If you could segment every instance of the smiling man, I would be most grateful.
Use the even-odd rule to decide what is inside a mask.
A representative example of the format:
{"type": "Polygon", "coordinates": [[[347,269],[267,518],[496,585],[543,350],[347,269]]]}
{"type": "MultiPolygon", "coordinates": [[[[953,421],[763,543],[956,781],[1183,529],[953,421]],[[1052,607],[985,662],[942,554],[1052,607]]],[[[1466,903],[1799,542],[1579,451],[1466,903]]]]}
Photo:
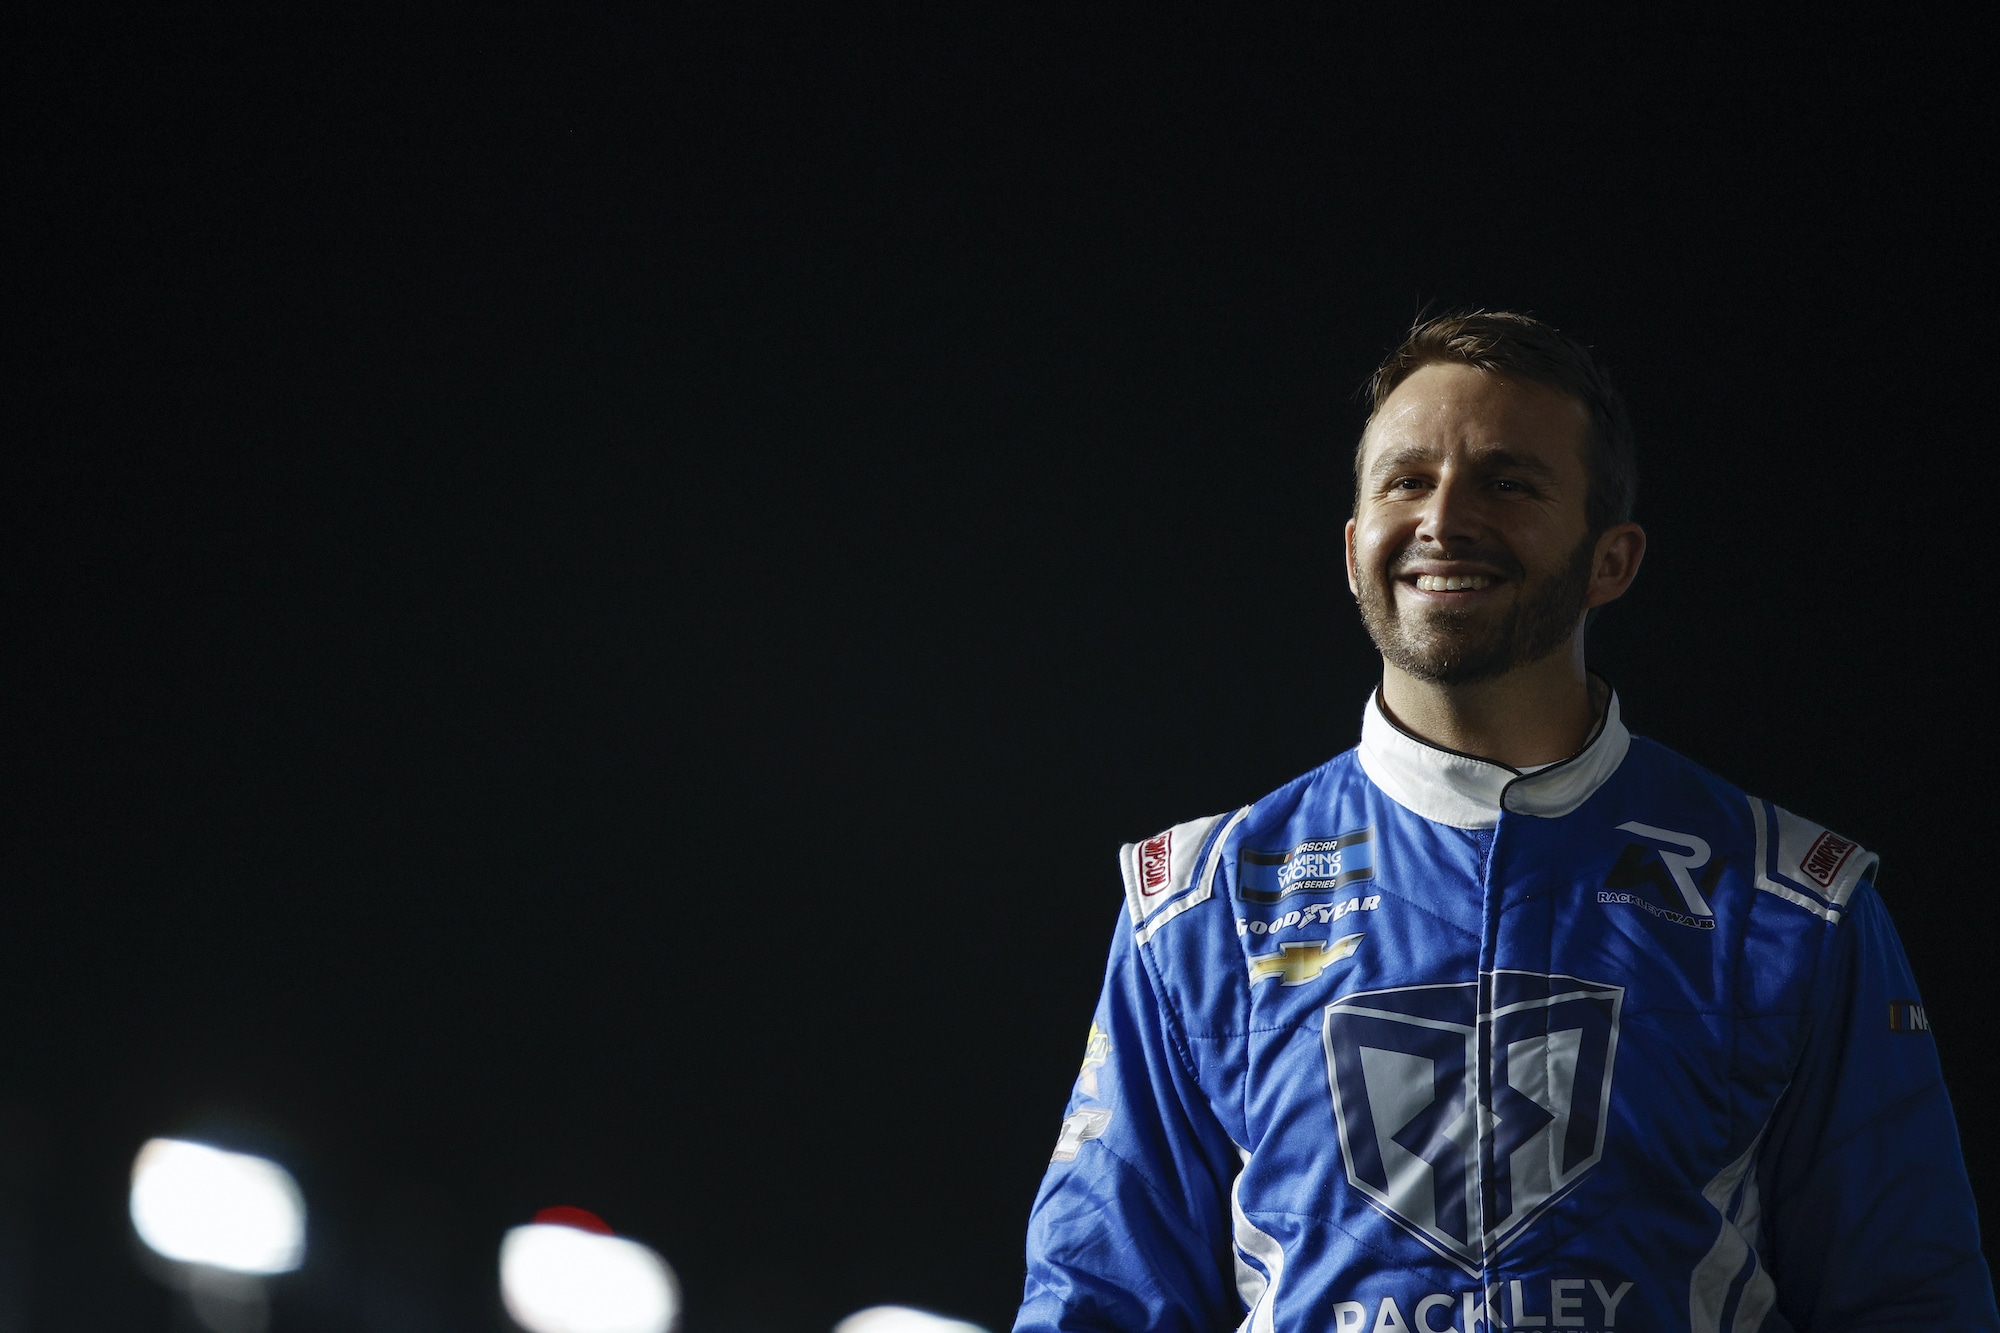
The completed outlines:
{"type": "Polygon", "coordinates": [[[1873,880],[1876,859],[1853,841],[1736,788],[1622,726],[1616,694],[1585,670],[1588,614],[1628,590],[1643,558],[1630,427],[1619,399],[1585,347],[1527,316],[1479,312],[1419,324],[1370,381],[1372,412],[1356,454],[1356,507],[1346,537],[1347,578],[1384,665],[1356,747],[1245,808],[1178,825],[1121,853],[1127,897],[1081,1071],[1030,1224],[1028,1282],[1017,1329],[1302,1329],[1368,1333],[2000,1329],[1953,1120],[1920,996],[1873,880]]]}

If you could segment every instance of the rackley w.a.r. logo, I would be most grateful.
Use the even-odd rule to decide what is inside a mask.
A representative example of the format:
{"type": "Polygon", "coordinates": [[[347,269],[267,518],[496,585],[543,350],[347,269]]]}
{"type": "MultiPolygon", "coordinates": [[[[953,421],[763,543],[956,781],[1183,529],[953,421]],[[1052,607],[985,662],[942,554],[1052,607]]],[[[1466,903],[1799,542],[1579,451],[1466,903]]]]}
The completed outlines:
{"type": "Polygon", "coordinates": [[[1500,971],[1473,983],[1405,987],[1347,995],[1326,1008],[1323,1033],[1339,1139],[1349,1182],[1396,1223],[1476,1277],[1485,1257],[1506,1247],[1602,1159],[1624,988],[1560,975],[1500,971]]]}
{"type": "Polygon", "coordinates": [[[1629,821],[1618,826],[1619,831],[1633,833],[1650,841],[1629,843],[1612,868],[1596,898],[1599,903],[1635,906],[1674,924],[1702,930],[1715,930],[1716,922],[1707,895],[1714,891],[1723,869],[1723,861],[1713,858],[1709,842],[1698,836],[1629,821]],[[1686,907],[1684,912],[1671,905],[1675,897],[1686,907]],[[1629,891],[1649,888],[1654,891],[1651,895],[1629,891]],[[1704,871],[1698,882],[1694,872],[1704,871]]]}
{"type": "Polygon", "coordinates": [[[1370,827],[1332,837],[1304,841],[1286,851],[1243,851],[1239,861],[1238,899],[1248,902],[1273,904],[1295,893],[1331,891],[1357,881],[1374,878],[1373,831],[1370,827]]]}

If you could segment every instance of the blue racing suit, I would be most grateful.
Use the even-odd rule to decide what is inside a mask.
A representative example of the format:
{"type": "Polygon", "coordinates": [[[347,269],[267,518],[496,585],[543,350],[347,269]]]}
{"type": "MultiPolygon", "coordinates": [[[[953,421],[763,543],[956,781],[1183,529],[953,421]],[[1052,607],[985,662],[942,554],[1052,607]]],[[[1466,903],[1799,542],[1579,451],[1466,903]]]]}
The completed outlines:
{"type": "Polygon", "coordinates": [[[2000,1330],[1956,1130],[1921,998],[1872,878],[1877,859],[1853,842],[1744,792],[1621,725],[1614,696],[1589,744],[1570,760],[1529,773],[1430,746],[1401,730],[1371,700],[1360,745],[1251,805],[1174,828],[1122,851],[1126,896],[1081,1071],[1031,1217],[1021,1330],[1326,1330],[1337,1333],[1875,1330],[2000,1330]]]}

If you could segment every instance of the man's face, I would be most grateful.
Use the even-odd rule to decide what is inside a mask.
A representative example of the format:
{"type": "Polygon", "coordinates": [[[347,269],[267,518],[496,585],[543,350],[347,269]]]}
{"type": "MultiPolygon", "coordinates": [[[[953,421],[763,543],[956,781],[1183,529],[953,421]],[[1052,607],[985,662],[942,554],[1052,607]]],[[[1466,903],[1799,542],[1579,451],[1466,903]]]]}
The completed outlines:
{"type": "Polygon", "coordinates": [[[1386,400],[1364,437],[1357,512],[1347,529],[1348,575],[1367,628],[1387,662],[1420,679],[1450,685],[1494,678],[1568,645],[1587,606],[1609,600],[1624,588],[1600,596],[1593,584],[1594,547],[1586,519],[1588,413],[1579,400],[1531,382],[1503,379],[1472,367],[1437,362],[1414,371],[1386,400]]]}

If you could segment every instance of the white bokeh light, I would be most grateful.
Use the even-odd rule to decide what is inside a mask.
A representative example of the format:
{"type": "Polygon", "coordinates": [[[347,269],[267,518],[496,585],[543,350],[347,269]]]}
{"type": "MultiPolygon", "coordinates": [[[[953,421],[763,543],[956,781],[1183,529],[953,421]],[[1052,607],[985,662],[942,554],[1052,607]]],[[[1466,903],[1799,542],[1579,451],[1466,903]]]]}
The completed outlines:
{"type": "Polygon", "coordinates": [[[878,1306],[862,1310],[845,1318],[835,1325],[832,1333],[987,1333],[981,1326],[908,1307],[896,1306],[878,1306]]]}
{"type": "Polygon", "coordinates": [[[294,1180],[283,1168],[271,1161],[182,1140],[156,1139],[145,1143],[133,1164],[130,1211],[137,1234],[153,1250],[167,1259],[248,1274],[277,1274],[298,1268],[305,1249],[305,1204],[294,1180]]]}
{"type": "Polygon", "coordinates": [[[502,1296],[509,1315],[529,1333],[669,1333],[679,1314],[678,1288],[670,1267],[658,1254],[638,1242],[563,1225],[533,1224],[512,1228],[503,1239],[500,1260],[502,1296]]]}

